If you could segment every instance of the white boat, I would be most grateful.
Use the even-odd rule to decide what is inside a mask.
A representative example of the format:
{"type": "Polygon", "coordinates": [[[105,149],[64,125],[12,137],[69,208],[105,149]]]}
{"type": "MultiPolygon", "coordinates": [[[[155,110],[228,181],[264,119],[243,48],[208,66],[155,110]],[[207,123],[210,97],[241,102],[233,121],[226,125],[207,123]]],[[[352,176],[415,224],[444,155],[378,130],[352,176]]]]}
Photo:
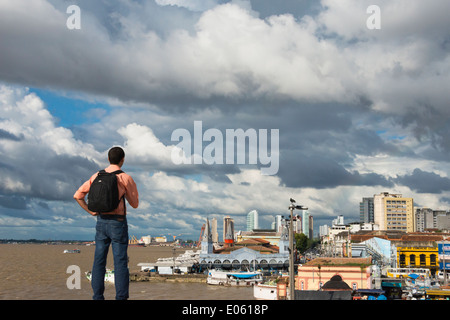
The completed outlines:
{"type": "MultiPolygon", "coordinates": [[[[442,271],[439,271],[437,276],[438,280],[444,281],[443,280],[445,279],[444,274],[445,273],[441,270],[442,271]]],[[[450,271],[448,271],[446,272],[447,280],[450,280],[450,271]]]]}
{"type": "Polygon", "coordinates": [[[137,263],[143,272],[152,271],[157,272],[160,274],[167,274],[180,273],[185,274],[191,272],[194,265],[198,263],[200,251],[187,250],[186,252],[182,254],[175,258],[174,257],[158,258],[156,262],[152,263],[137,263]]]}
{"type": "Polygon", "coordinates": [[[65,253],[79,253],[82,252],[78,249],[68,250],[70,249],[66,249],[62,252],[65,253]]]}
{"type": "Polygon", "coordinates": [[[258,271],[253,272],[245,271],[238,272],[215,270],[208,270],[207,284],[215,285],[234,286],[249,286],[254,285],[258,283],[263,283],[263,278],[262,273],[258,271]]]}
{"type": "MultiPolygon", "coordinates": [[[[114,270],[108,269],[106,269],[105,276],[104,282],[114,283],[114,270]]],[[[90,282],[92,278],[92,273],[93,272],[90,271],[86,272],[86,277],[90,282]]]]}
{"type": "Polygon", "coordinates": [[[257,300],[277,300],[277,285],[273,282],[266,282],[268,283],[263,283],[254,285],[253,290],[254,298],[257,300]]]}

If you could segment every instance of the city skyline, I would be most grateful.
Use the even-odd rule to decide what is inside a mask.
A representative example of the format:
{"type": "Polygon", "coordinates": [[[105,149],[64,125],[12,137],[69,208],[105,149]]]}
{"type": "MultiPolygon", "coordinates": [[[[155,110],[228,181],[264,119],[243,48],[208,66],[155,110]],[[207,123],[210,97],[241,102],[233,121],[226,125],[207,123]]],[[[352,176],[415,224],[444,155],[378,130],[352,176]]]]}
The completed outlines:
{"type": "Polygon", "coordinates": [[[359,221],[361,199],[386,191],[412,197],[416,206],[443,209],[450,208],[450,114],[448,94],[450,71],[449,18],[450,2],[443,0],[428,2],[417,0],[379,1],[379,13],[368,10],[374,5],[368,0],[331,1],[215,0],[202,1],[172,0],[129,1],[107,0],[2,0],[0,4],[0,145],[0,238],[35,239],[93,239],[95,219],[79,208],[73,197],[77,188],[95,172],[107,166],[107,151],[111,146],[122,145],[126,154],[123,169],[136,181],[140,195],[140,208],[127,210],[130,235],[179,235],[196,241],[206,218],[221,220],[227,215],[234,219],[236,229],[245,230],[248,211],[258,210],[260,226],[270,226],[275,215],[289,216],[289,198],[306,207],[314,218],[314,232],[338,215],[344,215],[348,221],[359,221]],[[192,138],[177,142],[176,132],[192,138]],[[236,143],[227,140],[231,131],[236,135],[236,143]],[[174,154],[184,161],[174,161],[174,154]]]}

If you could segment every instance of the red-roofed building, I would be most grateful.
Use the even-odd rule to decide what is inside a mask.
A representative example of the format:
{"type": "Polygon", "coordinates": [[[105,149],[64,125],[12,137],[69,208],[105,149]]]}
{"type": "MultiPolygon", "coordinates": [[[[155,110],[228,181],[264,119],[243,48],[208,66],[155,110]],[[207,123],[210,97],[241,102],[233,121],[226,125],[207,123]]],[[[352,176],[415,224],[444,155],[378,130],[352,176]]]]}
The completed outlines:
{"type": "Polygon", "coordinates": [[[223,247],[215,250],[214,253],[223,254],[227,254],[232,251],[240,249],[245,247],[261,253],[262,254],[271,254],[279,252],[279,247],[271,244],[270,241],[265,240],[256,238],[257,239],[247,239],[236,243],[232,246],[228,246],[226,245],[223,247]]]}

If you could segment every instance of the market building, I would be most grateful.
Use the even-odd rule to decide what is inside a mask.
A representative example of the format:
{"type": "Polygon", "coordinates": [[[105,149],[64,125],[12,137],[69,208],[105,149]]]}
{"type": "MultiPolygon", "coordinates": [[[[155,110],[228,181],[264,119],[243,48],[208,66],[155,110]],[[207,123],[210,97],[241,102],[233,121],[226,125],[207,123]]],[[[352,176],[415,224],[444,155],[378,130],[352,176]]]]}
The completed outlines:
{"type": "Polygon", "coordinates": [[[284,227],[277,245],[273,245],[270,241],[257,238],[247,239],[237,242],[231,241],[225,242],[223,247],[215,248],[213,244],[208,220],[207,218],[204,232],[201,243],[201,249],[199,257],[199,264],[201,268],[216,269],[251,270],[260,269],[267,271],[286,270],[289,265],[289,253],[288,249],[289,245],[287,228],[284,227]]]}
{"type": "Polygon", "coordinates": [[[365,289],[372,289],[372,258],[333,258],[327,257],[325,258],[317,258],[305,264],[299,266],[295,285],[297,290],[318,290],[322,289],[323,285],[335,276],[339,276],[352,290],[365,289]]]}

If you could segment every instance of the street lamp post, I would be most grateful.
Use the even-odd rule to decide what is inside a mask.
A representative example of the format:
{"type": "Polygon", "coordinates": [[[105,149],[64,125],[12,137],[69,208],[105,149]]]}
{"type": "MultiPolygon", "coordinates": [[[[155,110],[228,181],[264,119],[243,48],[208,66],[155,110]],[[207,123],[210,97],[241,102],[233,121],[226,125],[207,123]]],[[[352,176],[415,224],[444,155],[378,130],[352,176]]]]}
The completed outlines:
{"type": "Polygon", "coordinates": [[[290,300],[294,300],[295,285],[295,281],[294,272],[295,274],[294,265],[294,242],[293,219],[293,213],[294,209],[296,209],[307,210],[308,208],[299,205],[295,205],[295,200],[291,198],[290,199],[291,204],[289,207],[290,213],[289,236],[289,282],[290,300]]]}
{"type": "Polygon", "coordinates": [[[446,246],[446,242],[444,241],[442,245],[443,255],[443,268],[444,282],[444,286],[447,286],[448,284],[446,266],[446,249],[445,251],[446,246]]]}

